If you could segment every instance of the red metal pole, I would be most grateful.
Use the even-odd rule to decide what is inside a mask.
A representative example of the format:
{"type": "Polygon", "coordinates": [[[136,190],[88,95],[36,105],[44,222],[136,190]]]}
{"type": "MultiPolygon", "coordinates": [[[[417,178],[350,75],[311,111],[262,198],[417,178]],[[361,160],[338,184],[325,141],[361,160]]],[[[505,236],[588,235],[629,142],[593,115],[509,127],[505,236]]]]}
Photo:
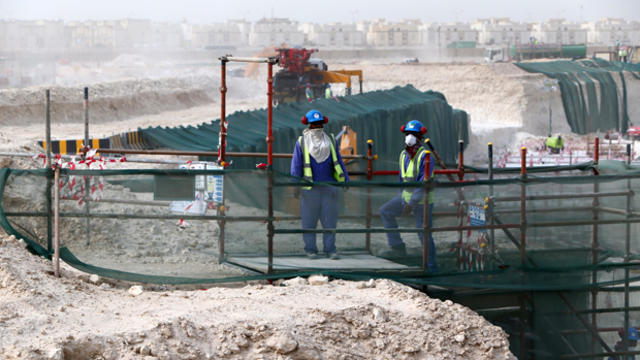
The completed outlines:
{"type": "Polygon", "coordinates": [[[218,164],[225,166],[226,138],[227,133],[226,130],[226,94],[227,90],[226,85],[226,58],[221,58],[221,85],[220,89],[221,97],[221,104],[220,127],[219,141],[218,156],[218,164]]]}
{"type": "MultiPolygon", "coordinates": [[[[592,228],[592,264],[595,266],[598,262],[599,232],[598,224],[594,224],[592,228]]],[[[598,209],[599,205],[599,197],[594,197],[592,205],[593,209],[593,220],[596,221],[599,219],[599,213],[598,209]]],[[[599,139],[597,136],[594,140],[594,165],[597,166],[599,161],[599,139]]],[[[597,309],[597,301],[598,293],[597,288],[593,287],[591,291],[591,301],[592,309],[597,309]]],[[[597,329],[597,312],[592,313],[591,322],[593,327],[597,329]]],[[[597,284],[597,271],[592,271],[592,284],[597,284]]],[[[597,341],[596,336],[592,334],[592,347],[591,345],[592,352],[595,351],[595,345],[597,341]]],[[[594,182],[594,194],[599,193],[599,184],[596,179],[594,182]]],[[[594,167],[594,177],[599,174],[598,170],[594,167]]]]}
{"type": "Polygon", "coordinates": [[[268,161],[268,165],[271,166],[273,165],[273,138],[272,134],[273,116],[273,63],[269,61],[268,66],[268,76],[267,83],[268,89],[267,93],[268,97],[268,128],[266,141],[267,143],[268,161]]]}
{"type": "Polygon", "coordinates": [[[274,243],[274,234],[275,228],[273,219],[274,215],[273,186],[274,181],[272,168],[273,164],[273,137],[272,133],[273,111],[273,103],[272,99],[273,91],[273,64],[270,60],[268,63],[267,93],[268,97],[268,125],[266,143],[267,141],[267,158],[269,168],[268,171],[267,185],[268,189],[268,215],[269,219],[267,225],[268,235],[268,273],[273,273],[273,259],[274,251],[273,247],[274,243]]]}
{"type": "MultiPolygon", "coordinates": [[[[367,163],[366,180],[371,181],[373,177],[373,149],[372,151],[373,140],[368,138],[367,143],[367,163]]],[[[367,187],[366,212],[366,227],[368,230],[371,226],[372,213],[371,192],[371,187],[367,187]]],[[[370,247],[371,241],[371,233],[367,232],[365,235],[365,245],[367,252],[371,253],[370,247]]]]}
{"type": "MultiPolygon", "coordinates": [[[[598,165],[599,163],[599,139],[597,136],[594,140],[594,165],[598,165]]],[[[596,175],[598,174],[598,170],[596,169],[594,169],[594,171],[596,175]]]]}

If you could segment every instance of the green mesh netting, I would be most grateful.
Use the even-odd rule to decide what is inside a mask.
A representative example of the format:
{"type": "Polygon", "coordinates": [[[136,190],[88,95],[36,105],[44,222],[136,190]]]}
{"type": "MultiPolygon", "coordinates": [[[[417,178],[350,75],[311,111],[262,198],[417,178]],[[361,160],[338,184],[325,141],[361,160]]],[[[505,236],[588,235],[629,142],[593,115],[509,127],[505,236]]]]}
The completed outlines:
{"type": "MultiPolygon", "coordinates": [[[[530,170],[525,180],[516,176],[513,169],[495,171],[496,180],[479,179],[455,185],[438,176],[433,183],[397,183],[397,176],[367,181],[357,176],[344,186],[314,183],[313,187],[336,190],[338,219],[337,228],[302,229],[297,189],[310,185],[281,172],[264,170],[62,170],[60,184],[52,184],[52,171],[0,169],[0,224],[7,233],[23,238],[34,252],[47,257],[51,255],[47,186],[61,187],[61,258],[76,269],[110,278],[160,284],[202,284],[304,276],[319,272],[333,277],[356,280],[383,277],[425,288],[433,296],[450,299],[471,307],[510,333],[513,353],[519,354],[521,325],[524,317],[528,356],[545,359],[579,355],[591,351],[592,337],[579,320],[596,314],[599,329],[618,329],[623,321],[623,284],[631,284],[630,324],[640,325],[639,306],[640,256],[640,200],[634,194],[640,186],[640,168],[609,160],[598,165],[599,176],[590,176],[593,164],[545,168],[546,174],[530,170]],[[379,253],[387,248],[386,231],[380,217],[380,208],[403,189],[427,189],[435,194],[432,232],[435,243],[438,273],[424,272],[421,238],[413,216],[398,216],[398,230],[406,245],[406,255],[390,257],[379,253]],[[306,259],[303,248],[302,233],[315,233],[321,256],[324,233],[334,233],[341,259],[306,259]],[[210,176],[224,178],[224,214],[220,203],[208,199],[210,176]],[[473,225],[477,211],[484,211],[484,223],[502,225],[505,229],[455,229],[460,225],[473,225]],[[77,185],[88,182],[93,190],[87,203],[77,185]],[[268,223],[273,222],[272,255],[269,259],[268,223]],[[268,193],[271,188],[274,214],[269,218],[268,193]],[[165,200],[180,193],[193,194],[192,198],[165,200]],[[521,212],[526,211],[526,227],[522,227],[521,212]],[[591,290],[598,290],[595,304],[591,299],[591,290]],[[520,200],[523,195],[527,199],[523,210],[520,200]],[[526,253],[520,250],[524,238],[526,253]]],[[[602,342],[613,345],[617,340],[616,331],[602,330],[602,342]]],[[[607,350],[598,341],[593,348],[595,352],[607,350]]]]}
{"type": "MultiPolygon", "coordinates": [[[[313,186],[332,189],[336,195],[339,222],[336,229],[302,230],[300,222],[300,189],[307,184],[284,173],[255,170],[146,170],[63,170],[61,210],[62,243],[78,261],[104,268],[133,273],[208,279],[240,274],[237,268],[218,266],[221,248],[227,263],[234,258],[254,258],[232,264],[261,273],[266,272],[268,250],[267,233],[269,187],[272,192],[274,217],[273,256],[292,257],[291,262],[284,261],[272,270],[291,271],[320,268],[393,274],[398,271],[423,276],[421,238],[413,216],[398,216],[398,226],[407,247],[407,256],[378,262],[375,254],[387,248],[386,232],[380,216],[380,208],[404,188],[423,188],[423,183],[398,183],[395,176],[369,181],[357,176],[345,186],[313,186]],[[371,256],[344,263],[320,262],[315,264],[299,263],[294,258],[303,255],[302,232],[315,233],[322,252],[322,233],[336,233],[340,252],[371,256]],[[195,194],[191,200],[167,199],[163,192],[179,193],[175,187],[194,186],[210,176],[224,177],[224,213],[219,212],[220,205],[207,199],[206,191],[187,190],[195,194]],[[94,191],[87,202],[79,191],[87,178],[94,191]],[[168,179],[175,188],[161,189],[168,179]],[[192,261],[199,265],[185,266],[184,261],[192,261]],[[224,231],[219,221],[224,214],[224,231]],[[181,220],[189,225],[178,226],[181,220]]],[[[599,164],[600,176],[565,176],[545,177],[532,171],[525,181],[504,171],[497,179],[469,181],[463,185],[437,180],[430,185],[435,196],[433,234],[437,249],[440,281],[454,274],[446,283],[475,287],[478,283],[468,274],[494,271],[518,274],[521,270],[581,272],[624,256],[626,237],[630,238],[632,256],[639,254],[640,247],[634,235],[639,233],[640,214],[630,213],[629,233],[623,220],[628,209],[640,208],[632,190],[639,186],[640,169],[614,161],[599,164]],[[471,208],[489,206],[488,197],[492,199],[492,223],[505,225],[507,229],[456,231],[455,226],[469,224],[471,208]],[[526,261],[523,265],[518,243],[521,239],[521,198],[523,189],[527,198],[526,261]],[[592,259],[593,216],[600,220],[599,233],[607,235],[598,239],[597,264],[592,259]],[[594,193],[598,193],[598,212],[594,210],[594,193]],[[567,258],[558,262],[558,253],[567,258]]],[[[2,210],[1,224],[8,233],[29,239],[31,247],[41,255],[51,254],[46,190],[52,173],[44,170],[1,169],[2,210]]],[[[543,279],[506,285],[526,290],[557,287],[584,288],[592,285],[553,278],[556,284],[543,279]]],[[[589,163],[570,167],[575,175],[594,167],[589,163]]],[[[500,279],[481,287],[502,287],[500,279]]],[[[175,282],[154,277],[151,282],[175,282]]],[[[484,209],[487,223],[490,210],[484,209]]]]}
{"type": "MultiPolygon", "coordinates": [[[[301,124],[301,118],[309,109],[317,109],[331,120],[326,126],[328,132],[337,135],[344,125],[348,125],[358,134],[357,141],[358,149],[366,149],[367,139],[386,139],[376,144],[377,153],[380,157],[380,164],[386,164],[392,169],[397,161],[397,151],[403,147],[403,138],[399,133],[400,126],[413,119],[418,119],[428,128],[428,134],[443,160],[447,163],[454,163],[458,153],[458,140],[461,139],[468,143],[469,131],[468,117],[465,111],[452,109],[442,94],[432,91],[422,92],[410,85],[389,90],[376,91],[333,99],[318,99],[311,103],[293,103],[281,104],[273,109],[273,132],[274,138],[273,149],[274,153],[292,153],[294,144],[305,126],[301,124]],[[395,138],[388,134],[399,134],[395,138]]],[[[199,125],[174,128],[158,127],[140,129],[144,137],[152,146],[181,150],[206,151],[218,151],[219,120],[199,125]]],[[[228,125],[227,152],[266,152],[266,125],[267,113],[266,109],[249,111],[239,111],[227,116],[228,125]]],[[[265,160],[246,158],[232,158],[234,168],[254,169],[256,163],[265,160]]],[[[288,171],[289,162],[285,159],[275,159],[274,168],[280,171],[288,171]]]]}
{"type": "Polygon", "coordinates": [[[639,65],[610,62],[600,59],[591,60],[539,62],[516,63],[517,66],[528,72],[541,73],[559,82],[564,109],[566,117],[572,131],[579,134],[615,129],[622,132],[626,131],[629,125],[629,118],[627,110],[627,88],[624,73],[631,73],[636,78],[640,77],[635,73],[640,71],[639,65]],[[622,100],[618,95],[618,88],[615,78],[622,83],[622,100]]]}

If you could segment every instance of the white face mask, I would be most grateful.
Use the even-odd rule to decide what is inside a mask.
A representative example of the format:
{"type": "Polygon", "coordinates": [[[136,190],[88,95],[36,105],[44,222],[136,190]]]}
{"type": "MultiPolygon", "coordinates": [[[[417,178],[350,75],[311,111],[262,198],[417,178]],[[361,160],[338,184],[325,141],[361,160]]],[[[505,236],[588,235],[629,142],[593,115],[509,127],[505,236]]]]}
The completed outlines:
{"type": "Polygon", "coordinates": [[[417,139],[413,134],[409,134],[405,136],[405,144],[408,146],[413,146],[417,143],[417,139]]]}

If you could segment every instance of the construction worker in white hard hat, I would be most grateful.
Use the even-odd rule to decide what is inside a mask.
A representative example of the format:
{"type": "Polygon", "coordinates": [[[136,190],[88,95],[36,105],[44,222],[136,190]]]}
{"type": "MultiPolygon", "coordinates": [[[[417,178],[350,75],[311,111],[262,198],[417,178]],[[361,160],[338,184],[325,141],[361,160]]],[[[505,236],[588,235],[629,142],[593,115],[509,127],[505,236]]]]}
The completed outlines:
{"type": "MultiPolygon", "coordinates": [[[[348,175],[333,134],[327,135],[323,130],[324,125],[329,120],[317,110],[310,110],[302,119],[302,123],[308,126],[295,144],[291,167],[291,175],[303,179],[310,184],[317,182],[334,183],[342,183],[349,180],[348,175]]],[[[319,220],[324,228],[336,229],[338,219],[338,187],[327,185],[317,185],[302,187],[300,202],[303,229],[315,229],[319,220]]],[[[335,233],[323,233],[323,251],[328,258],[335,260],[340,259],[335,245],[335,233]]],[[[319,259],[315,233],[303,233],[304,249],[308,259],[319,259]]]]}
{"type": "MultiPolygon", "coordinates": [[[[423,181],[433,176],[434,162],[430,162],[429,169],[425,169],[426,164],[426,150],[422,147],[423,137],[427,130],[419,120],[412,120],[400,128],[405,137],[405,149],[401,152],[399,161],[400,175],[401,182],[412,182],[423,181]]],[[[384,228],[395,229],[399,227],[395,217],[402,215],[408,215],[412,213],[417,228],[423,228],[424,204],[424,187],[402,189],[400,193],[382,206],[379,210],[384,228]]],[[[406,256],[406,246],[398,232],[388,232],[387,237],[389,249],[380,253],[380,257],[395,258],[406,256]]],[[[427,261],[428,271],[437,273],[436,252],[433,236],[429,235],[428,244],[429,255],[427,261]]],[[[428,197],[430,213],[432,215],[434,201],[433,192],[428,197]]],[[[419,232],[418,237],[422,244],[423,234],[419,232]]],[[[432,217],[430,215],[428,220],[430,228],[432,225],[432,217]]]]}

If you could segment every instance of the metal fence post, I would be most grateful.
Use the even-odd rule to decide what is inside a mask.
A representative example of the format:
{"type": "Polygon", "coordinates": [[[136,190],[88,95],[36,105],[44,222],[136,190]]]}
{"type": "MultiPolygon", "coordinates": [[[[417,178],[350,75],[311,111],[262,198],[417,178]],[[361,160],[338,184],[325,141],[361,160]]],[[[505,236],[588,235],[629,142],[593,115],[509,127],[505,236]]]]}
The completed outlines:
{"type": "Polygon", "coordinates": [[[59,267],[60,245],[59,233],[60,203],[59,204],[60,196],[60,189],[59,185],[60,173],[60,169],[57,165],[54,174],[54,235],[54,254],[53,256],[54,274],[55,277],[59,277],[59,267]]]}
{"type": "Polygon", "coordinates": [[[51,170],[51,129],[50,106],[50,89],[45,89],[45,118],[46,132],[45,136],[46,158],[47,180],[47,184],[45,192],[46,197],[47,219],[47,251],[51,252],[52,250],[52,181],[50,172],[51,170]]]}
{"type": "MultiPolygon", "coordinates": [[[[84,196],[86,220],[86,245],[89,246],[90,244],[90,206],[89,202],[90,192],[90,177],[85,175],[84,178],[85,189],[84,190],[84,196]]],[[[85,87],[84,90],[83,109],[84,107],[84,145],[85,147],[89,146],[89,115],[88,92],[88,87],[85,87]]],[[[86,161],[86,152],[83,152],[83,157],[86,161]]]]}
{"type": "MultiPolygon", "coordinates": [[[[526,147],[521,147],[521,172],[520,176],[521,180],[521,195],[520,230],[521,234],[520,241],[520,253],[522,272],[527,271],[525,270],[526,260],[526,233],[527,229],[526,210],[526,186],[525,182],[526,178],[526,161],[527,151],[526,147]]],[[[520,338],[520,359],[527,359],[526,328],[526,302],[525,295],[524,293],[520,295],[520,325],[521,329],[520,338]]]]}
{"type": "Polygon", "coordinates": [[[430,171],[431,167],[431,152],[427,150],[425,156],[424,184],[423,201],[424,201],[423,208],[423,227],[422,250],[422,268],[423,272],[426,272],[428,267],[429,247],[429,242],[431,231],[429,224],[430,213],[429,200],[429,195],[431,188],[432,180],[430,171]]]}

